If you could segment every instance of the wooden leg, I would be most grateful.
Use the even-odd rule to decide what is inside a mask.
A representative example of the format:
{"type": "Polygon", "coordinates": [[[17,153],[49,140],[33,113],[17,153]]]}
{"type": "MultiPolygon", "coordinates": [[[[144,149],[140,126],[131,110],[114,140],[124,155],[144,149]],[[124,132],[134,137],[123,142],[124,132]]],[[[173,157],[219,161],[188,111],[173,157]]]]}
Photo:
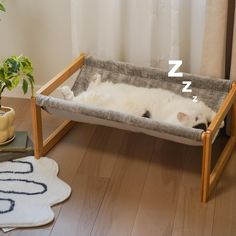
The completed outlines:
{"type": "Polygon", "coordinates": [[[34,97],[32,97],[31,100],[32,120],[33,132],[34,150],[35,158],[38,159],[42,156],[46,154],[69,130],[73,127],[76,122],[72,121],[66,121],[61,124],[57,129],[50,134],[48,138],[44,141],[43,140],[42,124],[41,107],[36,104],[36,101],[34,97]]]}
{"type": "Polygon", "coordinates": [[[215,166],[210,176],[210,191],[216,186],[217,182],[219,179],[227,162],[229,159],[235,146],[235,137],[231,136],[228,141],[219,157],[215,166]]]}
{"type": "Polygon", "coordinates": [[[209,194],[210,174],[211,172],[211,164],[212,146],[212,140],[211,133],[208,131],[207,130],[204,134],[203,141],[203,149],[202,168],[202,178],[201,183],[202,181],[201,192],[201,200],[202,202],[206,202],[209,194]]]}
{"type": "Polygon", "coordinates": [[[231,113],[232,111],[231,126],[231,136],[228,141],[220,155],[216,164],[213,170],[211,172],[211,166],[212,144],[212,135],[211,131],[209,131],[205,132],[202,139],[203,141],[203,149],[202,170],[202,178],[201,201],[205,203],[208,199],[208,197],[212,190],[216,185],[222,173],[224,168],[232,153],[234,149],[236,142],[236,101],[232,106],[231,113]]]}
{"type": "Polygon", "coordinates": [[[36,103],[36,101],[35,97],[32,97],[31,99],[31,103],[32,121],[33,134],[34,150],[35,158],[38,159],[39,159],[42,153],[43,147],[43,139],[42,126],[41,109],[36,103]]]}
{"type": "Polygon", "coordinates": [[[232,110],[231,115],[232,113],[231,118],[231,136],[232,136],[236,137],[236,101],[232,106],[232,110]]]}

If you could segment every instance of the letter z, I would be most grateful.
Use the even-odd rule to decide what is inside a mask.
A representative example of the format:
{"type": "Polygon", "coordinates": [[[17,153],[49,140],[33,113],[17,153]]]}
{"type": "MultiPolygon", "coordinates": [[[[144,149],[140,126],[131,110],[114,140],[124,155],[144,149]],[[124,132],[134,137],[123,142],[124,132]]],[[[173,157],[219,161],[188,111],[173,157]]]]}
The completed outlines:
{"type": "Polygon", "coordinates": [[[176,72],[180,67],[182,64],[182,60],[169,60],[169,65],[174,65],[172,69],[169,71],[168,76],[169,77],[183,77],[183,73],[179,72],[176,72]]]}
{"type": "Polygon", "coordinates": [[[192,89],[188,88],[190,87],[192,82],[190,81],[182,81],[182,84],[186,85],[185,86],[182,90],[182,92],[192,92],[192,89]]]}

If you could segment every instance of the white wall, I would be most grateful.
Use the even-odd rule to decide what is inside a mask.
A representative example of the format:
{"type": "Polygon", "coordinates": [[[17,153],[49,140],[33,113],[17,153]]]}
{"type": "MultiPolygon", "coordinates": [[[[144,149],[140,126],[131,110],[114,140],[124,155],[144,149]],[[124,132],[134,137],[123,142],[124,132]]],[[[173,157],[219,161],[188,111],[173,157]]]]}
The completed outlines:
{"type": "MultiPolygon", "coordinates": [[[[70,0],[4,0],[7,12],[3,14],[0,14],[0,61],[9,56],[14,55],[23,54],[27,56],[32,60],[34,68],[34,74],[37,86],[41,86],[62,69],[71,61],[72,57],[71,32],[70,15],[70,0]]],[[[14,95],[11,91],[10,95],[14,95]]]]}

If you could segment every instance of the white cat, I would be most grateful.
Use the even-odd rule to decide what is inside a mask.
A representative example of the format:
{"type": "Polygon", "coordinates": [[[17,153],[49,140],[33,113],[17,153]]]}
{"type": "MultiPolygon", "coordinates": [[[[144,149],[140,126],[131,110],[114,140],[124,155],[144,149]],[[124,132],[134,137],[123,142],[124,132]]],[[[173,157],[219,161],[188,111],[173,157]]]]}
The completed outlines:
{"type": "Polygon", "coordinates": [[[61,92],[66,100],[72,100],[79,103],[92,105],[135,115],[141,117],[151,118],[160,122],[165,122],[186,127],[198,128],[206,130],[216,113],[201,101],[197,102],[193,102],[191,98],[185,98],[170,91],[159,88],[146,88],[129,85],[122,83],[102,82],[100,74],[96,74],[90,83],[87,90],[75,97],[70,88],[66,86],[61,88],[61,92]]]}

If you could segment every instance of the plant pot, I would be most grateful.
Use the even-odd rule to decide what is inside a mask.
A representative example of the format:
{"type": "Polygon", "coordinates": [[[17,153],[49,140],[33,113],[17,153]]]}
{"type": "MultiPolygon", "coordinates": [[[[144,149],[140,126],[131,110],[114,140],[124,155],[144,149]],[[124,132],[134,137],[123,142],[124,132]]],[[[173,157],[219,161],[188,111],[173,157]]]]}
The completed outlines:
{"type": "Polygon", "coordinates": [[[10,139],[14,136],[15,131],[13,123],[14,123],[15,117],[15,112],[12,108],[8,107],[3,107],[3,105],[0,109],[0,143],[3,143],[10,139]]]}

